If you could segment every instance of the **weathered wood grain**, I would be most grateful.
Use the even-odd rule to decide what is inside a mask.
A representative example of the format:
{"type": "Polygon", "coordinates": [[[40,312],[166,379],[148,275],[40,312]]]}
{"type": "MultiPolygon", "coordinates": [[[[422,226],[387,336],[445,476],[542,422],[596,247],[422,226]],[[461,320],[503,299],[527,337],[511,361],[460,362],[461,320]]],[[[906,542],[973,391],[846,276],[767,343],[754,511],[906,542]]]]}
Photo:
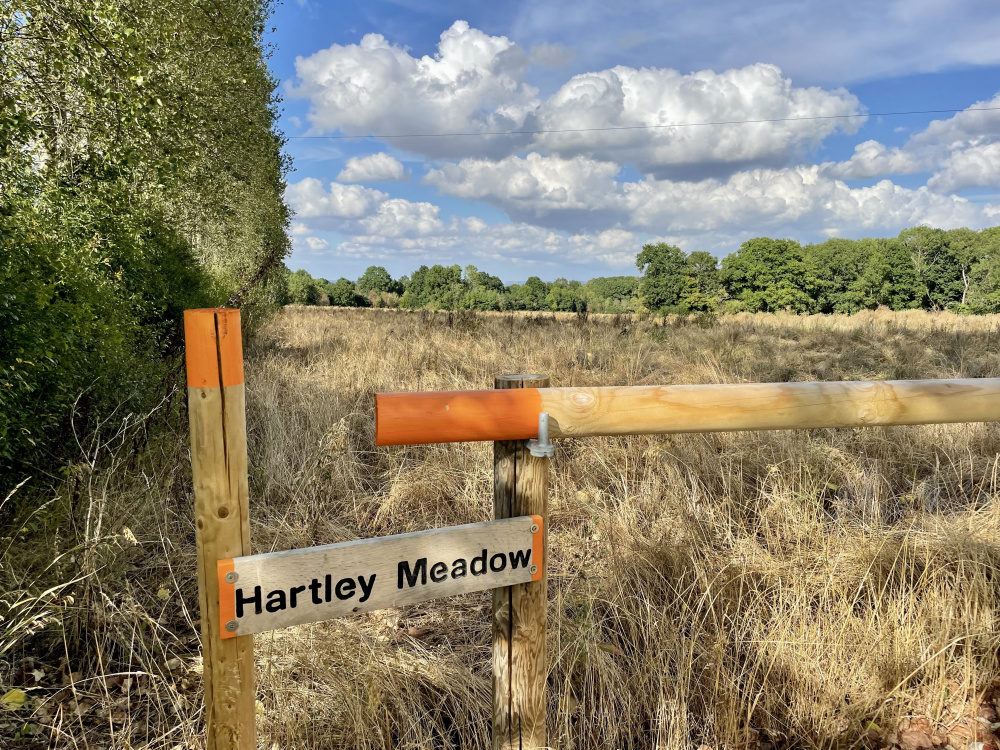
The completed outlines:
{"type": "MultiPolygon", "coordinates": [[[[547,558],[548,504],[548,459],[531,456],[524,441],[494,442],[494,512],[496,519],[527,514],[542,517],[543,570],[540,580],[496,590],[493,597],[493,723],[492,745],[495,750],[547,747],[545,690],[547,673],[546,636],[547,582],[544,566],[547,558]]],[[[549,377],[537,375],[512,375],[495,378],[496,389],[528,388],[533,389],[548,387],[549,377]]]]}

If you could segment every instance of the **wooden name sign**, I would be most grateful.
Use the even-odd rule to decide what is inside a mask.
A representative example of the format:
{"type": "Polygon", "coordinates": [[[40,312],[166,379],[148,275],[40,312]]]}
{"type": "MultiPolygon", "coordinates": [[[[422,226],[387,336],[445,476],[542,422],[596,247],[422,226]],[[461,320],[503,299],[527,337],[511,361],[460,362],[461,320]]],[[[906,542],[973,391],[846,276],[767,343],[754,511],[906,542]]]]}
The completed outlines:
{"type": "Polygon", "coordinates": [[[536,515],[507,519],[302,549],[219,560],[218,571],[221,638],[225,639],[362,612],[405,605],[448,596],[541,580],[543,573],[542,517],[536,515]]]}

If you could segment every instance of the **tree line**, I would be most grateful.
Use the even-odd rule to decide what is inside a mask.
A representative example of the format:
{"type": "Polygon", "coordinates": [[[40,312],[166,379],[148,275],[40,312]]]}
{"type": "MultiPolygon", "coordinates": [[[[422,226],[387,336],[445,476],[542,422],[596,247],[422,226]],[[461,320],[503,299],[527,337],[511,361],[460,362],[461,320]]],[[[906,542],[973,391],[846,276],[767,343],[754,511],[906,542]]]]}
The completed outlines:
{"type": "Polygon", "coordinates": [[[761,237],[745,241],[736,251],[720,260],[706,251],[687,252],[666,243],[645,244],[635,260],[641,276],[600,277],[583,282],[560,279],[548,283],[533,275],[522,284],[505,285],[502,280],[471,266],[422,266],[411,275],[394,280],[384,267],[372,266],[356,281],[315,279],[303,269],[288,275],[286,301],[294,304],[480,310],[519,310],[615,313],[644,311],[658,314],[706,312],[742,312],[851,313],[875,308],[945,310],[976,314],[1000,312],[1000,226],[978,232],[967,229],[943,230],[920,226],[904,230],[897,237],[854,240],[834,238],[822,243],[802,245],[792,240],[761,237]]]}
{"type": "Polygon", "coordinates": [[[329,305],[345,307],[378,307],[449,310],[516,310],[623,313],[638,309],[639,278],[634,276],[605,277],[595,278],[584,283],[562,279],[546,283],[536,276],[529,277],[524,284],[506,285],[497,277],[478,270],[473,265],[431,266],[422,265],[411,275],[394,280],[384,267],[370,266],[356,282],[342,277],[335,282],[313,277],[303,269],[288,274],[286,303],[304,305],[329,305]]]}
{"type": "Polygon", "coordinates": [[[80,447],[72,437],[154,407],[178,380],[182,311],[187,308],[226,304],[242,306],[249,325],[283,299],[288,213],[282,197],[287,166],[276,124],[278,101],[263,39],[270,8],[269,0],[162,0],[153,11],[146,0],[14,0],[0,16],[0,321],[0,480],[12,467],[20,476],[52,461],[79,460],[80,447]]]}

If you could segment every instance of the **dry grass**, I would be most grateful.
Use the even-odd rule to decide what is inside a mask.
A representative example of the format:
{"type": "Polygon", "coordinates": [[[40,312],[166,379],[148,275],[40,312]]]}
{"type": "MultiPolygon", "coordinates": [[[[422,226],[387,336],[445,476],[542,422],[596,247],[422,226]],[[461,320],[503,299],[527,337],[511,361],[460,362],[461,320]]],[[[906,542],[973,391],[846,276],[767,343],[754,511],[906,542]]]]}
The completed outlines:
{"type": "MultiPolygon", "coordinates": [[[[730,748],[883,746],[903,741],[893,732],[918,719],[937,743],[962,750],[978,739],[989,750],[994,735],[972,715],[999,673],[998,425],[954,426],[561,440],[552,466],[549,637],[550,742],[559,748],[730,748]]],[[[652,321],[628,317],[421,313],[292,308],[266,326],[247,351],[252,535],[258,552],[484,520],[491,516],[491,447],[479,444],[376,448],[373,441],[373,394],[378,391],[483,388],[505,372],[547,372],[555,385],[575,385],[1000,376],[998,319],[921,313],[873,313],[855,316],[750,316],[652,321]]],[[[278,632],[257,638],[261,748],[485,748],[489,746],[489,596],[477,594],[278,632]]],[[[132,660],[146,675],[152,709],[132,700],[110,746],[163,748],[194,743],[199,701],[197,676],[189,673],[193,592],[190,490],[178,439],[167,436],[103,489],[109,528],[95,543],[85,613],[102,617],[77,637],[92,637],[88,670],[111,672],[132,660]],[[122,523],[137,531],[138,547],[123,542],[122,523]],[[179,653],[185,666],[166,668],[179,653]]],[[[77,738],[98,731],[67,721],[53,738],[77,738]]],[[[95,712],[113,704],[120,691],[95,700],[95,712]]]]}

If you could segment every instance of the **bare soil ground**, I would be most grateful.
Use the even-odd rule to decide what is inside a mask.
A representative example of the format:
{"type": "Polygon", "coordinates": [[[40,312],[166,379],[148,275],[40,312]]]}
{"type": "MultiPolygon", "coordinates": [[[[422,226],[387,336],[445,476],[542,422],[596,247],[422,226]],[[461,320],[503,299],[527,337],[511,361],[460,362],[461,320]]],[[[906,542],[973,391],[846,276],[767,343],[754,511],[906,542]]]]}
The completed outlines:
{"type": "MultiPolygon", "coordinates": [[[[1000,426],[964,425],[560,440],[552,467],[549,632],[549,741],[558,748],[871,748],[997,750],[1000,655],[1000,509],[997,504],[1000,426]]],[[[999,376],[1000,320],[918,312],[806,317],[772,315],[641,320],[630,317],[430,313],[290,307],[262,329],[246,350],[254,551],[277,550],[484,520],[491,516],[491,446],[483,444],[375,448],[372,395],[377,391],[489,388],[498,373],[549,373],[554,385],[583,385],[999,376]]],[[[0,586],[7,608],[0,630],[0,692],[24,704],[0,707],[0,747],[21,735],[29,747],[198,748],[201,704],[189,467],[182,414],[175,401],[164,406],[168,426],[139,451],[85,442],[84,459],[54,484],[49,504],[0,541],[0,586]]],[[[259,735],[261,748],[489,748],[489,595],[483,593],[281,631],[257,637],[259,735]]]]}

